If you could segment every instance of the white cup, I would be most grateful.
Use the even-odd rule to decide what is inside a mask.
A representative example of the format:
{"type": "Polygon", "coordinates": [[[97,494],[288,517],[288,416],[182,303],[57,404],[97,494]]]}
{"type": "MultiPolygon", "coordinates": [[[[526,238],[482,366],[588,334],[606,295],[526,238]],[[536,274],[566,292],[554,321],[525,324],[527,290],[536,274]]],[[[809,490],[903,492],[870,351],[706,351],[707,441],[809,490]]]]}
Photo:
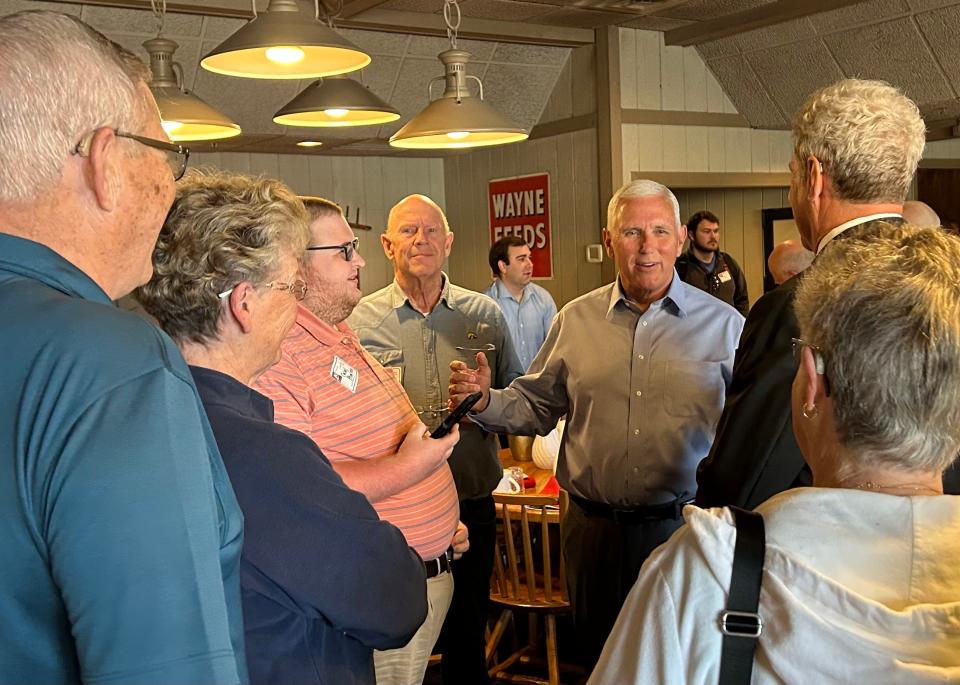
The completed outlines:
{"type": "Polygon", "coordinates": [[[510,469],[504,469],[502,478],[493,492],[512,494],[516,494],[521,492],[522,488],[521,484],[516,479],[510,469]]]}

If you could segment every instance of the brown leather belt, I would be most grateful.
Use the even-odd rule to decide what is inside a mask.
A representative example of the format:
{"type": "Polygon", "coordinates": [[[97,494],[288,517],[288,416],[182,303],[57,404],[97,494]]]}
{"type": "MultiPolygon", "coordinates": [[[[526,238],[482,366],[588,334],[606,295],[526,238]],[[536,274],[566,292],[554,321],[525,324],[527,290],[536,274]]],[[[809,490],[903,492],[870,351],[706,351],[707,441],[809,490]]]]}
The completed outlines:
{"type": "Polygon", "coordinates": [[[619,523],[627,524],[658,520],[680,519],[682,515],[682,510],[685,505],[690,503],[694,500],[685,494],[669,502],[653,505],[644,505],[628,508],[618,508],[607,504],[584,499],[571,493],[569,496],[571,501],[575,502],[586,514],[607,518],[619,523]]]}

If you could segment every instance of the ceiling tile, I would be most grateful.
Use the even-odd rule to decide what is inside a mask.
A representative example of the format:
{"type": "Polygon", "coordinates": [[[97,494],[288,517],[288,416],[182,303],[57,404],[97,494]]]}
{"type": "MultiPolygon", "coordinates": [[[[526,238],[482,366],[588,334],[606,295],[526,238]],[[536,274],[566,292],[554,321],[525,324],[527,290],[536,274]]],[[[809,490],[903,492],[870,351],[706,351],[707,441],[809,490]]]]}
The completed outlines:
{"type": "Polygon", "coordinates": [[[372,62],[369,66],[362,70],[362,74],[355,73],[349,76],[370,88],[376,95],[389,102],[393,92],[402,59],[398,57],[388,56],[381,56],[372,62]]]}
{"type": "Polygon", "coordinates": [[[428,12],[438,12],[442,10],[444,4],[444,0],[389,0],[377,7],[383,9],[403,11],[428,12]]]}
{"type": "Polygon", "coordinates": [[[570,48],[530,45],[514,43],[498,43],[490,62],[497,62],[515,64],[562,66],[567,60],[571,52],[570,48]]]}
{"type": "Polygon", "coordinates": [[[738,112],[746,118],[753,128],[787,128],[788,124],[787,120],[766,93],[760,81],[742,56],[730,56],[708,61],[708,66],[714,74],[738,112]]]}
{"type": "Polygon", "coordinates": [[[635,15],[622,13],[584,10],[580,9],[558,9],[530,19],[531,23],[578,28],[596,28],[635,19],[635,15]]]}
{"type": "Polygon", "coordinates": [[[916,19],[923,35],[947,76],[955,91],[960,93],[960,52],[957,48],[957,36],[960,31],[960,7],[955,6],[918,15],[916,19]]]}
{"type": "Polygon", "coordinates": [[[802,105],[810,92],[841,79],[844,75],[820,40],[815,39],[749,53],[745,57],[781,112],[788,118],[802,105]]]}
{"type": "MultiPolygon", "coordinates": [[[[157,18],[150,11],[124,9],[95,6],[86,6],[82,16],[85,21],[102,32],[135,33],[150,35],[156,35],[159,26],[157,18]]],[[[164,19],[164,35],[170,37],[186,36],[197,37],[201,35],[202,16],[167,13],[164,19]]]]}
{"type": "Polygon", "coordinates": [[[897,86],[918,103],[946,100],[954,95],[925,44],[921,35],[911,19],[907,18],[825,36],[823,40],[827,43],[846,75],[852,77],[883,79],[897,86]]]}
{"type": "Polygon", "coordinates": [[[917,11],[923,11],[957,4],[957,0],[907,0],[912,10],[917,11]]]}
{"type": "Polygon", "coordinates": [[[247,23],[246,20],[222,17],[204,17],[203,30],[203,36],[205,40],[224,40],[238,30],[247,23]]]}
{"type": "Polygon", "coordinates": [[[521,21],[542,15],[550,10],[541,4],[530,2],[523,2],[515,0],[461,0],[460,5],[462,16],[510,21],[521,21]]]}
{"type": "Polygon", "coordinates": [[[739,54],[740,50],[740,44],[737,36],[732,36],[727,38],[723,38],[699,44],[696,47],[701,57],[705,60],[715,59],[721,57],[739,54]]]}
{"type": "Polygon", "coordinates": [[[404,56],[411,36],[403,33],[392,33],[338,28],[337,32],[371,55],[381,55],[404,56]]]}
{"type": "MultiPolygon", "coordinates": [[[[442,74],[442,67],[438,61],[424,58],[407,56],[403,59],[398,71],[396,82],[389,101],[402,115],[401,121],[406,121],[426,106],[428,84],[431,79],[442,74]]],[[[442,84],[438,84],[433,87],[435,96],[442,92],[442,84]]]]}
{"type": "Polygon", "coordinates": [[[504,115],[518,123],[529,131],[538,121],[560,73],[559,68],[534,67],[519,65],[508,65],[491,63],[484,78],[484,92],[485,100],[504,115]]]}
{"type": "Polygon", "coordinates": [[[810,19],[817,32],[825,34],[845,29],[858,27],[890,17],[897,16],[909,11],[909,8],[904,0],[873,0],[857,4],[811,15],[810,19]]]}
{"type": "Polygon", "coordinates": [[[810,40],[815,34],[814,28],[807,17],[797,19],[777,24],[767,27],[742,33],[735,36],[742,52],[765,49],[775,46],[810,40]]]}
{"type": "Polygon", "coordinates": [[[947,119],[960,119],[960,100],[956,99],[952,99],[944,101],[924,104],[920,108],[922,114],[927,123],[947,119]]]}

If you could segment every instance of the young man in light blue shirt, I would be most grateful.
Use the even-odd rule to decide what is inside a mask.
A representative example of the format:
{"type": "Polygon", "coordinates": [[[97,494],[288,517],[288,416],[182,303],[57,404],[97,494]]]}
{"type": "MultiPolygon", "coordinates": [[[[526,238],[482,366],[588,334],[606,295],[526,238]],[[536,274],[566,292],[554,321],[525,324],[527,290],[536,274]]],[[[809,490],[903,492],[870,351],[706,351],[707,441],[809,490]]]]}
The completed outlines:
{"type": "Polygon", "coordinates": [[[533,270],[530,249],[524,240],[516,236],[507,236],[494,243],[489,252],[489,262],[495,281],[484,292],[498,303],[505,317],[519,358],[524,369],[528,369],[544,341],[557,311],[554,300],[547,290],[531,282],[533,270]]]}

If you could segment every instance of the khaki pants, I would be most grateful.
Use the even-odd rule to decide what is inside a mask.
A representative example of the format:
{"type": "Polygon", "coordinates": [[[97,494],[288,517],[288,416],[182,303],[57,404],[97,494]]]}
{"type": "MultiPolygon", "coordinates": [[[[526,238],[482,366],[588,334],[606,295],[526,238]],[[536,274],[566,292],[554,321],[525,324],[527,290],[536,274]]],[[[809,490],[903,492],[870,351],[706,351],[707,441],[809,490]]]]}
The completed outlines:
{"type": "Polygon", "coordinates": [[[428,611],[425,621],[407,645],[401,648],[384,651],[374,651],[374,661],[377,685],[420,685],[423,680],[428,661],[441,629],[452,598],[454,584],[452,572],[447,571],[427,580],[427,589],[428,611]]]}

